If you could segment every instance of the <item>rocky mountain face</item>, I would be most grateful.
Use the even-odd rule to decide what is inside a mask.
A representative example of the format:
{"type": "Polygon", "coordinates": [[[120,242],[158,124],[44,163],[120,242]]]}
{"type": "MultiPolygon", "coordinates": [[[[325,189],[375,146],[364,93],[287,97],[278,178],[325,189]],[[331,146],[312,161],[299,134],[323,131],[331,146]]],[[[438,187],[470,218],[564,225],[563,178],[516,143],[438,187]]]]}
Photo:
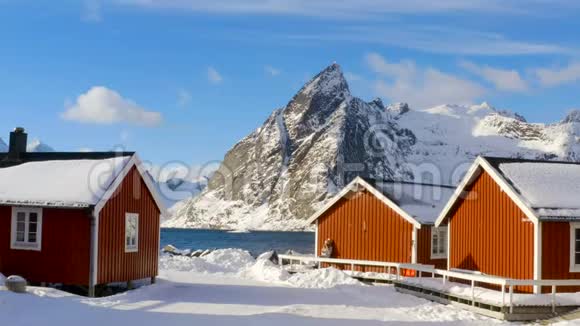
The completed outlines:
{"type": "Polygon", "coordinates": [[[472,106],[443,105],[425,110],[414,110],[402,102],[385,106],[379,98],[368,103],[351,95],[348,85],[338,65],[333,64],[317,75],[302,88],[285,107],[274,111],[262,126],[236,144],[226,155],[220,167],[209,181],[206,189],[196,197],[182,202],[174,216],[163,224],[168,227],[287,230],[304,228],[303,221],[357,175],[380,179],[411,180],[455,185],[477,155],[516,156],[520,157],[576,160],[580,149],[580,112],[572,112],[561,122],[547,125],[527,123],[524,117],[507,111],[498,111],[486,103],[472,106]]]}
{"type": "Polygon", "coordinates": [[[8,150],[8,145],[4,142],[2,138],[0,138],[0,152],[7,152],[8,150]]]}

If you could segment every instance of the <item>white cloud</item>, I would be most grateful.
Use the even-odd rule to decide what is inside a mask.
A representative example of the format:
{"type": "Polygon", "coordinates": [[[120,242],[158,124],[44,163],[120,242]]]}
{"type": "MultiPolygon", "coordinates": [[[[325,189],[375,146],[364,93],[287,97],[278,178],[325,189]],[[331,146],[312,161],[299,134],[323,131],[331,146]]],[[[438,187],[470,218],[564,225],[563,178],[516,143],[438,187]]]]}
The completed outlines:
{"type": "Polygon", "coordinates": [[[364,80],[363,79],[363,77],[357,74],[350,72],[345,72],[344,75],[347,80],[351,82],[358,81],[364,80]]]}
{"type": "Polygon", "coordinates": [[[192,97],[191,93],[187,90],[183,89],[179,89],[177,93],[177,105],[182,108],[189,106],[190,102],[191,104],[192,97]]]}
{"type": "Polygon", "coordinates": [[[83,5],[81,17],[83,21],[92,22],[98,22],[102,21],[102,6],[100,0],[84,0],[83,5]]]}
{"type": "Polygon", "coordinates": [[[409,14],[459,12],[494,13],[519,14],[530,12],[549,6],[539,1],[534,1],[528,4],[524,10],[517,2],[508,2],[500,0],[450,0],[442,1],[408,0],[404,1],[394,0],[370,0],[348,1],[322,0],[271,0],[267,1],[261,0],[248,0],[244,1],[232,0],[215,0],[210,2],[203,0],[115,0],[120,4],[151,8],[177,10],[186,10],[196,12],[235,14],[278,14],[304,16],[333,17],[361,17],[376,16],[389,13],[409,14]]]}
{"type": "Polygon", "coordinates": [[[523,92],[528,90],[527,82],[523,80],[518,71],[514,70],[494,68],[487,65],[478,65],[474,63],[466,61],[463,61],[458,64],[468,71],[479,76],[490,83],[494,84],[495,88],[502,91],[517,92],[523,92]]]}
{"type": "Polygon", "coordinates": [[[580,62],[570,62],[567,66],[559,68],[538,68],[532,71],[539,83],[543,86],[552,87],[568,83],[575,82],[580,80],[580,62]]]}
{"type": "Polygon", "coordinates": [[[401,102],[406,102],[417,108],[426,108],[442,104],[470,104],[474,102],[486,93],[486,89],[482,86],[475,82],[468,80],[431,68],[422,69],[416,66],[414,62],[407,60],[396,63],[391,63],[376,53],[372,53],[366,56],[367,63],[372,70],[379,75],[380,79],[375,82],[374,88],[377,95],[385,97],[392,101],[401,102]]]}
{"type": "Polygon", "coordinates": [[[264,65],[264,70],[271,76],[278,76],[281,72],[280,70],[270,65],[266,65],[265,67],[264,65]]]}
{"type": "Polygon", "coordinates": [[[75,121],[83,123],[103,124],[126,123],[144,126],[154,126],[160,124],[162,120],[162,115],[158,112],[150,111],[138,105],[133,101],[122,97],[118,92],[102,86],[95,86],[77,98],[76,102],[68,105],[65,103],[66,108],[61,117],[66,120],[75,121]]]}
{"type": "Polygon", "coordinates": [[[387,62],[385,58],[380,55],[376,53],[369,53],[366,57],[366,61],[371,70],[376,73],[393,77],[398,77],[403,78],[407,76],[412,76],[416,74],[417,70],[415,63],[409,60],[404,60],[398,63],[391,63],[387,62]]]}
{"type": "Polygon", "coordinates": [[[208,81],[213,84],[219,84],[223,81],[223,77],[221,75],[215,68],[210,66],[209,68],[208,66],[207,73],[208,81]]]}
{"type": "Polygon", "coordinates": [[[396,28],[385,29],[380,27],[347,25],[317,33],[297,34],[286,35],[287,40],[317,43],[324,42],[346,42],[392,46],[431,53],[497,56],[512,55],[555,54],[569,54],[574,53],[578,51],[563,46],[546,43],[521,41],[509,38],[502,34],[476,31],[464,28],[430,25],[399,24],[396,28]]]}
{"type": "Polygon", "coordinates": [[[79,148],[78,151],[81,152],[93,152],[95,151],[91,148],[87,147],[81,147],[83,148],[79,148]]]}

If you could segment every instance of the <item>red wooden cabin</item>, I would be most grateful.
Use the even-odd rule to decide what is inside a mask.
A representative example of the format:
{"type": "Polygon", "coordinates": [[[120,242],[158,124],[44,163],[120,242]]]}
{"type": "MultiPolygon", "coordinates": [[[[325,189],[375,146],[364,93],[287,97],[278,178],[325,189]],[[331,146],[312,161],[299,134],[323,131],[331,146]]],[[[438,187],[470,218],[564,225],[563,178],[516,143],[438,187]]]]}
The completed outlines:
{"type": "Polygon", "coordinates": [[[308,224],[316,224],[316,256],[320,257],[325,240],[330,239],[334,242],[332,258],[389,262],[418,263],[434,265],[439,268],[446,268],[447,233],[446,227],[434,228],[433,224],[440,210],[454,191],[455,187],[407,183],[381,182],[367,180],[357,177],[313,216],[309,218],[308,224]]]}
{"type": "MultiPolygon", "coordinates": [[[[453,196],[442,211],[436,222],[437,226],[448,226],[449,234],[449,267],[477,271],[486,274],[515,279],[541,280],[546,279],[580,279],[580,163],[482,157],[478,157],[453,196]]],[[[543,289],[527,287],[518,289],[523,292],[539,292],[543,289]]],[[[580,289],[572,287],[561,287],[558,291],[580,291],[580,289]]],[[[550,289],[544,288],[544,293],[550,289]]]]}
{"type": "Polygon", "coordinates": [[[0,153],[0,273],[7,275],[21,275],[32,283],[41,283],[86,286],[90,295],[94,295],[95,286],[115,282],[128,282],[140,279],[149,278],[154,281],[158,271],[160,216],[164,209],[157,193],[155,185],[135,153],[125,152],[53,153],[26,153],[27,136],[23,129],[17,128],[10,136],[9,153],[0,153]]]}

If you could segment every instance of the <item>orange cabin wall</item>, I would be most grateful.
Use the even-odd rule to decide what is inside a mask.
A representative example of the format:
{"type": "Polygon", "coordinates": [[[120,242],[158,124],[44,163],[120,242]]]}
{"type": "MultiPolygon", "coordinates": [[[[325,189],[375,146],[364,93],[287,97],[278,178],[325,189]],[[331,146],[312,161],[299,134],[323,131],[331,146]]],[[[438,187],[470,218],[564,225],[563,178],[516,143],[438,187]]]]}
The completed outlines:
{"type": "MultiPolygon", "coordinates": [[[[570,224],[567,222],[542,222],[542,279],[580,279],[580,273],[570,273],[570,224]]],[[[560,292],[580,292],[580,287],[561,287],[557,289],[560,292]]],[[[544,287],[542,292],[549,292],[551,289],[544,287]]]]}
{"type": "MultiPolygon", "coordinates": [[[[486,274],[517,279],[533,279],[534,263],[534,225],[511,199],[508,195],[503,192],[490,175],[484,171],[467,190],[467,196],[455,206],[448,216],[450,220],[450,268],[456,268],[469,270],[480,271],[486,274]]],[[[531,287],[523,287],[516,290],[527,292],[532,291],[531,287]]]]}
{"type": "Polygon", "coordinates": [[[10,243],[12,206],[0,206],[0,256],[0,273],[7,275],[19,275],[33,283],[61,283],[71,285],[88,285],[89,281],[90,249],[90,216],[88,211],[79,209],[42,208],[42,236],[41,251],[10,249],[10,243]]]}
{"type": "Polygon", "coordinates": [[[137,169],[133,167],[131,171],[128,173],[117,191],[100,212],[99,220],[98,267],[98,277],[97,284],[101,284],[113,282],[121,282],[153,277],[158,274],[159,239],[160,225],[160,211],[137,169]],[[132,253],[125,253],[125,213],[139,213],[139,223],[138,252],[132,253]]]}
{"type": "MultiPolygon", "coordinates": [[[[365,190],[357,193],[352,193],[341,199],[318,218],[318,251],[316,255],[320,255],[326,239],[334,239],[334,249],[332,258],[381,261],[410,263],[412,258],[412,241],[413,225],[373,195],[365,190]]],[[[418,241],[418,246],[427,246],[419,248],[418,253],[418,260],[425,259],[420,253],[430,251],[430,239],[426,241],[418,241]]],[[[358,270],[383,271],[383,269],[366,267],[358,270]]],[[[428,235],[426,231],[418,234],[428,235]]],[[[422,226],[427,230],[430,226],[422,226]]]]}

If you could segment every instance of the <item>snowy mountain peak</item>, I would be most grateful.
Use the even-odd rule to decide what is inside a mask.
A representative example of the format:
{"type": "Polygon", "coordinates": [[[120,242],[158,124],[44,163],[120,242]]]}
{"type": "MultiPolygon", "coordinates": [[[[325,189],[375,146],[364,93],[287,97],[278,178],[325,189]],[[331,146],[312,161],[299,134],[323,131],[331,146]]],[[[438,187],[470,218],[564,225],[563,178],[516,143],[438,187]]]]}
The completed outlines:
{"type": "Polygon", "coordinates": [[[54,152],[55,150],[50,146],[44,143],[38,139],[33,139],[27,146],[27,151],[30,152],[54,152]]]}
{"type": "Polygon", "coordinates": [[[340,67],[338,64],[333,64],[323,70],[301,88],[284,109],[281,113],[278,126],[283,134],[288,134],[289,141],[295,143],[310,134],[314,131],[320,129],[336,111],[352,99],[348,85],[340,67]]]}
{"type": "Polygon", "coordinates": [[[390,113],[395,118],[406,113],[410,111],[409,105],[406,103],[393,103],[395,104],[391,104],[386,107],[386,111],[390,113]]]}
{"type": "Polygon", "coordinates": [[[208,182],[208,187],[197,197],[183,204],[171,220],[166,221],[165,226],[249,229],[298,229],[303,227],[303,218],[312,214],[319,205],[341,189],[357,175],[388,179],[409,177],[402,158],[416,139],[409,131],[398,128],[384,112],[384,106],[380,100],[368,103],[358,98],[351,97],[347,83],[338,64],[333,64],[322,71],[299,91],[285,108],[275,110],[262,126],[236,144],[226,155],[219,169],[208,182]]]}
{"type": "Polygon", "coordinates": [[[377,108],[379,110],[385,110],[385,106],[383,102],[380,98],[377,97],[370,102],[368,104],[372,106],[373,107],[377,108]]]}
{"type": "Polygon", "coordinates": [[[304,95],[314,95],[317,93],[321,93],[327,96],[330,95],[341,95],[345,96],[350,95],[350,91],[348,85],[341,68],[338,64],[334,63],[324,69],[308,82],[307,82],[297,95],[303,94],[304,95]]]}
{"type": "Polygon", "coordinates": [[[580,109],[574,109],[569,112],[562,122],[563,123],[569,123],[580,122],[580,109]]]}

